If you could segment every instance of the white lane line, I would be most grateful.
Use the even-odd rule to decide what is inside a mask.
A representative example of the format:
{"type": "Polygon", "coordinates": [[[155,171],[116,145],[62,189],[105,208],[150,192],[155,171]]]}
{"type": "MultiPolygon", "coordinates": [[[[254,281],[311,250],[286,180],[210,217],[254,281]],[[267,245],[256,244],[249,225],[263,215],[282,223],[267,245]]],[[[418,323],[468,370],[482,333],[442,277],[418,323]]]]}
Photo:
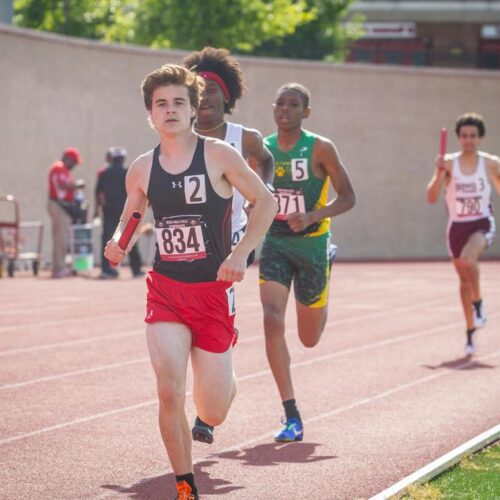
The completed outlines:
{"type": "MultiPolygon", "coordinates": [[[[314,362],[334,358],[353,353],[369,349],[396,343],[417,337],[423,336],[442,331],[455,328],[463,323],[461,322],[439,327],[435,327],[428,330],[419,331],[413,334],[399,336],[374,342],[332,353],[301,362],[294,363],[290,366],[295,367],[305,366],[314,362]]],[[[125,365],[149,361],[148,357],[128,361],[105,365],[101,365],[93,368],[83,369],[77,371],[67,372],[55,375],[37,378],[21,382],[1,385],[0,390],[18,388],[38,383],[57,380],[62,378],[101,371],[108,369],[118,368],[125,365]]],[[[239,381],[261,376],[271,372],[268,370],[264,370],[238,379],[239,381]]],[[[259,335],[243,339],[238,343],[249,343],[258,340],[263,340],[263,336],[259,335]]],[[[497,314],[495,313],[489,316],[497,314]]]]}
{"type": "Polygon", "coordinates": [[[0,390],[12,389],[29,386],[34,384],[58,380],[69,377],[88,374],[106,370],[120,368],[149,361],[149,356],[144,358],[142,358],[116,363],[112,364],[102,365],[96,367],[67,372],[55,375],[42,377],[21,382],[9,384],[1,385],[0,390]]]}
{"type": "Polygon", "coordinates": [[[79,345],[96,341],[107,340],[127,337],[145,333],[144,328],[139,330],[133,330],[114,334],[97,336],[74,340],[41,345],[32,347],[20,348],[12,349],[4,351],[0,351],[0,357],[35,352],[43,350],[47,350],[55,348],[79,345]]]}
{"type": "MultiPolygon", "coordinates": [[[[316,416],[303,420],[304,424],[320,421],[377,401],[389,396],[437,378],[441,377],[472,366],[477,361],[484,361],[496,356],[500,355],[500,350],[499,350],[484,356],[474,358],[459,365],[452,369],[448,367],[441,372],[417,379],[411,382],[400,385],[367,398],[364,398],[353,403],[336,409],[332,411],[322,413],[316,416]]],[[[267,439],[272,438],[275,433],[274,430],[230,446],[229,447],[206,454],[193,461],[193,465],[207,460],[211,458],[217,458],[222,454],[232,451],[241,451],[245,448],[267,439]]],[[[94,500],[100,500],[111,496],[116,495],[116,491],[109,491],[95,497],[94,500]]],[[[151,478],[171,472],[171,468],[167,467],[150,475],[151,478]]],[[[128,490],[138,483],[136,481],[123,487],[123,489],[128,490]]]]}
{"type": "MultiPolygon", "coordinates": [[[[58,296],[54,297],[44,297],[45,303],[41,301],[34,305],[29,304],[29,310],[32,317],[34,313],[47,313],[53,311],[58,311],[80,306],[84,302],[87,308],[102,307],[104,301],[97,299],[93,302],[89,302],[88,298],[84,296],[74,297],[63,297],[58,296]]],[[[20,298],[14,301],[2,303],[2,318],[9,315],[26,314],[26,305],[20,307],[20,298]]],[[[125,299],[130,300],[131,293],[125,293],[120,296],[113,294],[112,299],[106,296],[106,310],[115,305],[123,305],[125,299]]],[[[89,300],[92,300],[96,297],[94,296],[89,300]]]]}
{"type": "MultiPolygon", "coordinates": [[[[454,299],[447,298],[445,299],[422,302],[408,306],[404,306],[396,307],[360,316],[353,316],[349,318],[339,319],[332,319],[325,324],[325,327],[334,327],[359,321],[364,321],[370,319],[406,312],[417,309],[421,309],[445,304],[454,299]]],[[[27,352],[34,352],[38,350],[42,350],[60,347],[65,347],[73,343],[77,345],[83,342],[110,338],[110,336],[94,336],[87,339],[80,339],[72,341],[66,341],[30,347],[12,349],[0,351],[0,356],[16,355],[27,352]]],[[[253,317],[262,314],[260,310],[248,314],[239,316],[239,321],[253,317]]],[[[145,333],[145,327],[144,330],[134,330],[135,332],[145,333]]],[[[130,332],[123,332],[123,334],[130,334],[130,332]]],[[[253,338],[263,338],[261,336],[253,338]]],[[[241,343],[245,339],[241,339],[241,343]]]]}
{"type": "MultiPolygon", "coordinates": [[[[21,434],[0,440],[0,445],[6,444],[67,427],[94,420],[116,414],[155,404],[158,400],[154,399],[141,403],[84,417],[43,428],[27,433],[21,434]]],[[[395,389],[383,392],[381,397],[396,392],[401,388],[406,388],[428,380],[442,376],[443,372],[440,372],[400,386],[395,389]]],[[[291,364],[291,369],[332,358],[341,355],[340,353],[332,353],[331,355],[323,356],[302,362],[291,364]]],[[[238,378],[239,383],[240,382],[249,380],[272,373],[267,369],[238,378]]],[[[499,353],[500,351],[497,351],[491,355],[481,357],[465,363],[454,368],[459,369],[472,363],[477,359],[486,359],[499,353]]],[[[364,345],[359,347],[346,350],[348,354],[361,350],[367,349],[364,345]]],[[[435,333],[436,329],[431,329],[424,332],[420,332],[421,336],[435,333]]],[[[378,344],[384,345],[388,342],[386,340],[373,343],[371,348],[378,347],[378,344]]],[[[358,403],[354,403],[345,408],[357,407],[358,403]]],[[[378,398],[378,396],[374,398],[368,398],[361,401],[374,400],[378,398]]],[[[187,391],[186,396],[192,395],[192,391],[187,391]]],[[[420,335],[417,333],[412,335],[413,338],[420,335]]],[[[400,341],[405,341],[403,336],[400,341]]],[[[336,410],[331,414],[336,414],[336,410]]],[[[448,369],[450,372],[454,370],[448,369]]]]}
{"type": "Polygon", "coordinates": [[[119,316],[134,314],[137,315],[137,311],[121,311],[108,314],[86,315],[77,319],[74,317],[70,318],[66,318],[61,320],[42,322],[25,324],[20,324],[2,327],[0,327],[0,333],[15,331],[31,328],[35,328],[38,330],[45,327],[52,326],[64,325],[68,323],[73,323],[85,321],[90,320],[100,320],[110,318],[115,318],[119,316]]]}
{"type": "MultiPolygon", "coordinates": [[[[301,362],[292,366],[304,366],[315,360],[327,359],[366,349],[379,346],[388,345],[401,341],[441,331],[459,327],[463,322],[458,322],[442,326],[435,327],[429,330],[419,331],[413,334],[400,336],[371,343],[330,354],[308,361],[301,362]]],[[[52,381],[71,376],[96,372],[108,369],[113,369],[122,366],[123,363],[115,363],[71,372],[65,372],[60,374],[38,378],[16,383],[0,385],[0,390],[18,388],[42,382],[52,381]]],[[[263,335],[257,335],[239,340],[239,344],[250,343],[256,341],[263,340],[263,335]]],[[[327,322],[325,326],[334,326],[342,323],[355,321],[355,318],[348,318],[344,320],[327,322]]],[[[125,362],[127,364],[146,362],[149,358],[142,358],[125,362]]],[[[145,332],[143,330],[128,332],[128,335],[134,335],[145,332]]],[[[489,317],[493,317],[499,313],[492,313],[489,317]]],[[[117,335],[124,336],[125,333],[117,335]]],[[[104,337],[96,337],[100,339],[104,337]]],[[[93,339],[86,339],[90,341],[93,339]]]]}

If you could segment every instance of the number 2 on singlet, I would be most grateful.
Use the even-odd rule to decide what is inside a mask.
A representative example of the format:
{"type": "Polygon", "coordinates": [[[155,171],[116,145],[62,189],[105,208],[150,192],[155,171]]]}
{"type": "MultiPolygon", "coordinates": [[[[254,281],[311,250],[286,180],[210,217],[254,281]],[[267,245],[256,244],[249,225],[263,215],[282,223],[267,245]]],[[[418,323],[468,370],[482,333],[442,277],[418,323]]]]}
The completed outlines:
{"type": "Polygon", "coordinates": [[[229,315],[231,316],[235,314],[236,312],[235,302],[235,298],[234,287],[232,286],[228,288],[227,287],[226,292],[228,300],[229,315]]]}
{"type": "Polygon", "coordinates": [[[205,180],[205,175],[192,175],[190,176],[185,176],[184,181],[185,179],[185,199],[187,204],[196,204],[205,203],[207,199],[206,193],[205,180]]]}

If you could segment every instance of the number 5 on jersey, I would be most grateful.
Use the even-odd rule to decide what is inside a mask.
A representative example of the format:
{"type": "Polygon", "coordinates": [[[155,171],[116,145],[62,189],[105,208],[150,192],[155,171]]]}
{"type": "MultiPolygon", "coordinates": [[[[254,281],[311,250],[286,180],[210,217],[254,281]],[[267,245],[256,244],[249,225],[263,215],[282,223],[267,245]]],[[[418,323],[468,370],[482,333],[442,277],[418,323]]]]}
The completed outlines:
{"type": "Polygon", "coordinates": [[[300,158],[296,159],[291,159],[291,172],[293,181],[303,181],[308,180],[309,176],[308,175],[308,162],[307,158],[300,158]]]}

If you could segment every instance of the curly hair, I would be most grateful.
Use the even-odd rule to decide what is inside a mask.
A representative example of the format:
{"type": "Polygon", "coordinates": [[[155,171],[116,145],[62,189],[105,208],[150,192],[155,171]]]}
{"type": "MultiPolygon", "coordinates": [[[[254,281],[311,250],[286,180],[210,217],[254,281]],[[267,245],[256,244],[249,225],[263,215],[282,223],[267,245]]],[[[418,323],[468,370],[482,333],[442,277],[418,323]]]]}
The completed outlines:
{"type": "Polygon", "coordinates": [[[484,120],[482,116],[476,113],[472,112],[468,112],[459,116],[456,121],[455,130],[457,137],[460,133],[461,126],[473,126],[477,127],[479,136],[480,138],[484,137],[485,133],[485,125],[484,120]]]}
{"type": "Polygon", "coordinates": [[[197,72],[209,71],[217,74],[223,80],[227,87],[231,98],[224,104],[224,112],[230,114],[236,105],[236,101],[241,98],[245,89],[243,78],[243,74],[238,61],[227,49],[221,48],[215,48],[207,46],[200,51],[191,53],[183,59],[183,65],[192,71],[197,72]]]}

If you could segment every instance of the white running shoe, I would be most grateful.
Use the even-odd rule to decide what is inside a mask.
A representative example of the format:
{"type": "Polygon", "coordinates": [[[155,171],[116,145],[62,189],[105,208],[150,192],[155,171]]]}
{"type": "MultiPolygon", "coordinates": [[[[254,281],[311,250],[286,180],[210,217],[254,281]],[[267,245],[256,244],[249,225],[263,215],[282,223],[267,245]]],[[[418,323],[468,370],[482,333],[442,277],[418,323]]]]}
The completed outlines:
{"type": "Polygon", "coordinates": [[[474,330],[470,332],[468,330],[466,333],[467,339],[464,350],[466,356],[469,356],[475,353],[476,348],[475,350],[474,338],[475,330],[474,330]]]}
{"type": "Polygon", "coordinates": [[[473,319],[475,328],[480,328],[484,327],[487,321],[487,317],[484,311],[484,308],[482,304],[481,305],[479,309],[479,315],[475,307],[473,305],[473,319]]]}
{"type": "Polygon", "coordinates": [[[464,350],[466,356],[470,356],[474,354],[475,352],[475,348],[474,344],[472,344],[466,343],[464,350]]]}

